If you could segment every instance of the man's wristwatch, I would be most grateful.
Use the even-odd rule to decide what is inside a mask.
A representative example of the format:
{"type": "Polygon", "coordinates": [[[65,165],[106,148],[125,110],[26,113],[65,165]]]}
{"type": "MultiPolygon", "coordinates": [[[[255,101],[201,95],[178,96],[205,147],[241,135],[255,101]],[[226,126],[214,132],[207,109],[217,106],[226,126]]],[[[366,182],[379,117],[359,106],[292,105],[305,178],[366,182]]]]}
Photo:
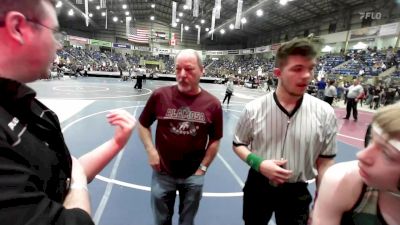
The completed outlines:
{"type": "Polygon", "coordinates": [[[203,171],[204,172],[206,172],[208,167],[202,164],[200,164],[199,169],[203,171]]]}

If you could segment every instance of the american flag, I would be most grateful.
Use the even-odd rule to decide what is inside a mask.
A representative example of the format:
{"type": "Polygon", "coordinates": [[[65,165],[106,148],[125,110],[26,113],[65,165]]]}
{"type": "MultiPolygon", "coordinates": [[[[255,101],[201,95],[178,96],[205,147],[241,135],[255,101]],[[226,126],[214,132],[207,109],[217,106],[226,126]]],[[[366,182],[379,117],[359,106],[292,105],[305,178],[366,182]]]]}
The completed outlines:
{"type": "Polygon", "coordinates": [[[131,41],[139,43],[149,43],[149,30],[144,29],[132,28],[131,28],[127,38],[128,38],[129,41],[131,41]]]}

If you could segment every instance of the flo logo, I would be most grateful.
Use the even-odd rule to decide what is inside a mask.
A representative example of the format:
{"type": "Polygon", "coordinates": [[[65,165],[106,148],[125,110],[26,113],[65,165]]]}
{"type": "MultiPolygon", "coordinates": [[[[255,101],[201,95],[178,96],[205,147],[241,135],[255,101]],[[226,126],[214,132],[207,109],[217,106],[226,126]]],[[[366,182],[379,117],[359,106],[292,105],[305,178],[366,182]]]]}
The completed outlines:
{"type": "Polygon", "coordinates": [[[360,16],[361,21],[362,20],[365,19],[380,20],[382,18],[382,14],[379,12],[359,12],[360,16]]]}

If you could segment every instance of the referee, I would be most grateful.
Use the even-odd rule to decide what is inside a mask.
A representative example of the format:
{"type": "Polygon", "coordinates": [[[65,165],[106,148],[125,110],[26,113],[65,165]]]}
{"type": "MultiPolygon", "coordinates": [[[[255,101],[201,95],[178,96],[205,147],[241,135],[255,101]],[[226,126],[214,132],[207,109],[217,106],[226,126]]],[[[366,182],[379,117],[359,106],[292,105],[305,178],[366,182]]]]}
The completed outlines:
{"type": "Polygon", "coordinates": [[[310,203],[312,198],[307,188],[307,180],[317,177],[317,189],[323,173],[331,165],[336,154],[336,141],[337,121],[332,107],[324,101],[305,93],[308,85],[313,76],[313,72],[317,51],[308,39],[295,39],[283,45],[278,49],[274,73],[279,79],[276,91],[265,95],[247,104],[238,122],[233,142],[233,149],[238,156],[249,164],[250,168],[244,189],[243,208],[243,218],[246,225],[267,225],[274,211],[277,224],[292,225],[307,224],[310,203]]]}

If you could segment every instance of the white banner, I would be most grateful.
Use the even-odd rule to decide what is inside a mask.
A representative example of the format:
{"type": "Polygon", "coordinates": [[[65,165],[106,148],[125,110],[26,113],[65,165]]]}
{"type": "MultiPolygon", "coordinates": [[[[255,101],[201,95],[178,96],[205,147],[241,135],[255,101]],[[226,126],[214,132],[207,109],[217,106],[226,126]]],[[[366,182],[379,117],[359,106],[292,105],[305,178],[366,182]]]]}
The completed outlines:
{"type": "Polygon", "coordinates": [[[181,23],[181,33],[180,38],[182,44],[183,41],[183,23],[181,23]]]}
{"type": "Polygon", "coordinates": [[[88,28],[89,24],[89,19],[88,4],[88,0],[85,0],[85,15],[86,25],[88,28]]]}
{"type": "Polygon", "coordinates": [[[100,8],[103,8],[101,9],[106,8],[106,0],[100,0],[100,8]]]}
{"type": "Polygon", "coordinates": [[[199,4],[200,0],[194,0],[193,5],[193,17],[198,17],[199,13],[199,8],[200,2],[199,4]]]}
{"type": "Polygon", "coordinates": [[[224,51],[206,51],[206,55],[225,55],[224,51]]]}
{"type": "Polygon", "coordinates": [[[215,0],[215,6],[214,8],[216,9],[215,16],[216,19],[220,19],[221,4],[221,0],[215,0]]]}
{"type": "Polygon", "coordinates": [[[171,25],[174,25],[176,22],[176,16],[177,2],[173,1],[172,4],[172,21],[171,25]]]}
{"type": "Polygon", "coordinates": [[[389,24],[383,25],[380,27],[380,30],[378,36],[384,36],[393,35],[397,35],[399,28],[399,23],[393,23],[389,24]]]}
{"type": "Polygon", "coordinates": [[[243,0],[238,0],[237,11],[235,23],[235,29],[240,29],[241,18],[242,14],[243,0]]]}
{"type": "Polygon", "coordinates": [[[212,15],[211,28],[211,40],[213,40],[213,36],[215,27],[215,6],[212,11],[212,15]]]}
{"type": "Polygon", "coordinates": [[[197,28],[198,30],[197,39],[197,43],[199,46],[200,42],[200,37],[201,27],[199,26],[197,28]]]}
{"type": "Polygon", "coordinates": [[[192,0],[186,0],[186,4],[185,4],[188,8],[190,11],[192,8],[192,0]]]}
{"type": "Polygon", "coordinates": [[[260,46],[262,47],[258,47],[254,49],[254,52],[257,53],[267,52],[270,51],[270,46],[260,46]]]}

